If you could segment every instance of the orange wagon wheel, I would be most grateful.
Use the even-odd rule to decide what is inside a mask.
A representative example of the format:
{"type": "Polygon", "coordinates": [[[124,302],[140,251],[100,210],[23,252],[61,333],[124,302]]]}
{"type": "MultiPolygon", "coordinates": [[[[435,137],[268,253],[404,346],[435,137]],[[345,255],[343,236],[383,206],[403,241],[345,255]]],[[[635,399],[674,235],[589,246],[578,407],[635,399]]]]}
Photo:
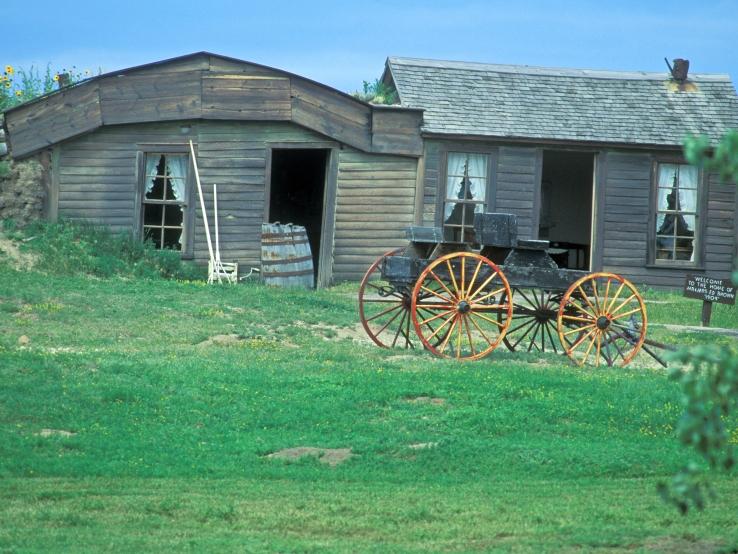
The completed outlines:
{"type": "Polygon", "coordinates": [[[459,252],[440,257],[427,266],[418,279],[412,291],[411,314],[416,333],[425,347],[437,356],[471,360],[482,358],[494,350],[501,342],[512,320],[512,314],[511,291],[505,276],[495,264],[479,254],[467,252],[459,252]]]}
{"type": "Polygon", "coordinates": [[[647,324],[647,316],[645,304],[633,284],[619,275],[608,273],[594,273],[580,279],[571,285],[565,294],[560,305],[557,321],[558,334],[566,353],[579,366],[591,363],[598,367],[602,361],[611,366],[616,365],[625,366],[636,356],[645,339],[647,324]]]}
{"type": "Polygon", "coordinates": [[[417,338],[414,333],[409,312],[411,303],[409,287],[395,287],[381,279],[381,267],[383,260],[387,257],[399,254],[404,249],[396,249],[386,253],[375,261],[369,268],[361,281],[358,296],[360,321],[367,334],[375,344],[381,347],[389,348],[393,347],[416,348],[417,338]]]}

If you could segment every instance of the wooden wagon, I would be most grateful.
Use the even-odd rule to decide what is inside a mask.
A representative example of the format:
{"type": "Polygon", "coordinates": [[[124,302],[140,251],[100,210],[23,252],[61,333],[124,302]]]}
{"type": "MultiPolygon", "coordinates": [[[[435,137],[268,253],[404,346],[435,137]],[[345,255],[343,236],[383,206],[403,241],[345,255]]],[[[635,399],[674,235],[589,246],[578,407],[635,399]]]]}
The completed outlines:
{"type": "Polygon", "coordinates": [[[465,236],[462,241],[445,241],[441,227],[414,227],[407,228],[409,243],[406,247],[386,253],[372,264],[362,280],[359,291],[359,311],[362,324],[370,338],[379,346],[410,348],[423,347],[438,356],[462,359],[479,359],[488,355],[502,343],[510,350],[563,352],[577,364],[627,365],[642,349],[663,363],[646,345],[647,315],[645,303],[633,284],[621,276],[611,273],[595,273],[559,268],[548,253],[549,241],[518,239],[516,215],[501,213],[476,213],[473,236],[465,236]]]}

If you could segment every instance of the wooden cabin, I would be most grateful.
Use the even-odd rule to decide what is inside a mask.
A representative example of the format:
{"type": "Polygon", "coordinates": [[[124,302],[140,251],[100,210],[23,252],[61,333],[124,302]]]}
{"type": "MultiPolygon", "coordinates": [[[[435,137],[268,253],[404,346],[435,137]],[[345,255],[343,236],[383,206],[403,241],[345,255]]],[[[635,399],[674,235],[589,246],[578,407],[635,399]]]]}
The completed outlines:
{"type": "Polygon", "coordinates": [[[442,226],[448,238],[459,237],[471,228],[474,210],[517,213],[520,237],[550,240],[552,254],[561,267],[620,273],[638,283],[666,287],[682,286],[687,273],[727,278],[735,265],[738,240],[738,198],[735,184],[722,182],[717,174],[705,173],[684,163],[681,146],[686,135],[705,135],[716,143],[729,128],[738,128],[738,96],[728,76],[558,69],[389,57],[383,77],[385,83],[396,88],[402,106],[423,110],[422,134],[424,145],[419,171],[423,184],[418,220],[424,224],[442,226]],[[472,184],[471,194],[461,186],[466,171],[472,184]]]}
{"type": "Polygon", "coordinates": [[[383,251],[405,244],[404,228],[414,221],[417,162],[423,150],[420,135],[421,109],[370,105],[324,85],[272,68],[203,52],[98,76],[5,112],[5,124],[11,155],[17,159],[51,151],[50,178],[46,213],[51,220],[61,217],[93,221],[152,240],[157,246],[181,250],[182,257],[205,263],[208,253],[189,151],[189,140],[194,141],[207,209],[212,210],[212,183],[217,183],[222,260],[237,261],[244,268],[260,266],[261,222],[278,221],[305,225],[310,239],[318,285],[360,278],[365,270],[383,251]]]}

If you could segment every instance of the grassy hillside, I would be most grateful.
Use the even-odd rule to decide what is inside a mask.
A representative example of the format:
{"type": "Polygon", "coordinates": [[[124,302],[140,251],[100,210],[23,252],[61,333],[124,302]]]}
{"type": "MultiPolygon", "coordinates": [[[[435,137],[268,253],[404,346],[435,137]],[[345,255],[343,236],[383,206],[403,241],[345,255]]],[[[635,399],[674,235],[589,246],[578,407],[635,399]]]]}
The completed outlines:
{"type": "MultiPolygon", "coordinates": [[[[18,256],[0,259],[0,551],[133,551],[154,550],[324,552],[538,551],[681,552],[729,551],[738,546],[738,479],[725,476],[714,481],[717,497],[704,512],[683,517],[659,500],[655,487],[693,457],[672,435],[680,410],[680,393],[662,370],[644,363],[633,369],[574,368],[560,356],[496,352],[484,361],[463,364],[436,359],[425,353],[382,350],[365,340],[357,324],[354,285],[315,292],[273,290],[256,284],[212,288],[192,281],[132,277],[127,261],[109,278],[92,271],[58,270],[41,262],[50,242],[45,238],[25,242],[19,254],[34,257],[35,269],[18,271],[18,256]],[[289,461],[268,455],[294,446],[351,450],[345,461],[309,456],[289,461]]],[[[663,293],[650,293],[650,318],[657,323],[697,323],[700,304],[663,293]]],[[[678,343],[735,342],[735,337],[671,332],[655,327],[656,336],[678,343]]],[[[738,328],[735,310],[720,305],[713,316],[718,326],[738,328]]]]}

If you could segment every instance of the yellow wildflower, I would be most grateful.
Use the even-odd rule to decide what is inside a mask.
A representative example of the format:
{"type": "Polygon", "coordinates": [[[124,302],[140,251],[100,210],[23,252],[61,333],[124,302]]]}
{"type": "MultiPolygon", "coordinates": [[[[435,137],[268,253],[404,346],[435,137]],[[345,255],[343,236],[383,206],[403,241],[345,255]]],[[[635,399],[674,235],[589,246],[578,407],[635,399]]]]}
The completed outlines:
{"type": "Polygon", "coordinates": [[[19,90],[15,92],[15,94],[18,98],[19,97],[23,95],[23,92],[19,90]]]}
{"type": "Polygon", "coordinates": [[[10,65],[6,65],[5,70],[5,72],[9,75],[13,75],[14,71],[14,68],[10,65]]]}
{"type": "Polygon", "coordinates": [[[11,88],[11,84],[10,82],[6,82],[5,84],[5,88],[11,88]]]}
{"type": "Polygon", "coordinates": [[[58,82],[59,78],[59,75],[57,74],[55,74],[53,78],[54,83],[55,82],[58,82]]]}

